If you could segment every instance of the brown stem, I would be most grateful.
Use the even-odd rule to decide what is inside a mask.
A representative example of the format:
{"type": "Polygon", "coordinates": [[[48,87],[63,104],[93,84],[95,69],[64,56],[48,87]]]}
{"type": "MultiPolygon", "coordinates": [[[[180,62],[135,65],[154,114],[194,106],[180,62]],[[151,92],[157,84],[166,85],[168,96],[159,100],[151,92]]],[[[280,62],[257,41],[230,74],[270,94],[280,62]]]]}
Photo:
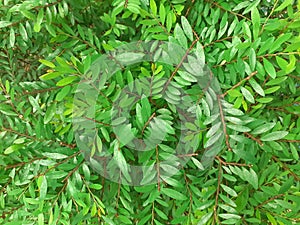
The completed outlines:
{"type": "Polygon", "coordinates": [[[142,134],[144,134],[144,132],[147,127],[150,123],[153,118],[155,117],[156,113],[154,112],[149,118],[147,122],[145,124],[142,130],[142,134]]]}
{"type": "Polygon", "coordinates": [[[255,75],[259,72],[257,71],[252,72],[248,77],[247,77],[240,81],[236,84],[230,88],[231,89],[227,91],[221,96],[224,97],[229,93],[227,92],[235,89],[241,85],[242,85],[244,81],[248,81],[249,80],[255,75]]]}
{"type": "Polygon", "coordinates": [[[300,177],[298,177],[298,175],[293,172],[284,162],[280,161],[277,157],[273,156],[272,155],[272,159],[277,162],[281,164],[284,170],[289,171],[289,172],[294,178],[298,183],[300,181],[300,177]]]}
{"type": "Polygon", "coordinates": [[[222,165],[226,166],[230,165],[233,166],[248,167],[252,167],[252,165],[250,164],[235,163],[233,162],[226,162],[221,158],[219,156],[215,156],[215,157],[222,165]]]}
{"type": "Polygon", "coordinates": [[[164,93],[166,90],[168,86],[172,80],[179,69],[182,65],[184,61],[187,57],[190,52],[196,43],[198,42],[199,38],[200,37],[196,38],[196,40],[194,40],[189,48],[185,53],[185,54],[182,58],[180,62],[176,67],[174,71],[172,73],[170,77],[166,83],[164,87],[162,92],[164,93]]]}
{"type": "Polygon", "coordinates": [[[250,138],[256,142],[260,145],[263,146],[263,144],[261,140],[257,138],[256,138],[249,133],[248,132],[244,132],[244,135],[249,138],[250,138]]]}
{"type": "Polygon", "coordinates": [[[233,150],[232,149],[229,142],[229,136],[227,132],[227,129],[224,115],[222,106],[221,99],[222,96],[218,95],[217,97],[218,99],[218,103],[220,114],[221,120],[223,127],[223,133],[224,131],[226,145],[229,151],[233,150]]]}
{"type": "Polygon", "coordinates": [[[157,180],[158,184],[157,182],[158,188],[159,193],[161,189],[160,176],[160,169],[159,156],[158,145],[156,145],[156,164],[157,176],[157,180]]]}

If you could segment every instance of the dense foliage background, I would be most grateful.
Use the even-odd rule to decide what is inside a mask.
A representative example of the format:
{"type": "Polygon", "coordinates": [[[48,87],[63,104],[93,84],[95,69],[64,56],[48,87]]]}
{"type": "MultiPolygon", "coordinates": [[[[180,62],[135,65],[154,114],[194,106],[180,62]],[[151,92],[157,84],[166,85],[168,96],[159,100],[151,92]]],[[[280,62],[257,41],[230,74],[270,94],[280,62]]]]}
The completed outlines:
{"type": "MultiPolygon", "coordinates": [[[[25,1],[3,0],[0,4],[0,161],[0,224],[232,224],[300,224],[300,169],[299,158],[300,128],[299,65],[300,37],[300,3],[293,0],[215,1],[155,0],[117,0],[113,1],[67,0],[29,0],[25,1]],[[177,85],[188,90],[191,95],[199,100],[199,118],[193,123],[185,123],[186,129],[191,131],[186,143],[194,148],[193,158],[172,178],[160,177],[157,184],[134,187],[111,181],[100,176],[93,168],[75,141],[72,121],[74,104],[73,100],[78,83],[98,57],[126,43],[140,40],[157,40],[175,42],[188,52],[195,52],[209,67],[220,84],[222,93],[217,96],[220,112],[221,123],[213,124],[214,116],[211,112],[209,97],[203,97],[203,91],[193,86],[196,80],[192,75],[178,73],[173,77],[177,85]],[[217,154],[207,169],[203,167],[203,154],[206,150],[217,154]],[[225,132],[223,144],[211,149],[207,148],[221,137],[218,131],[225,132]]],[[[144,62],[125,68],[106,81],[105,86],[99,97],[96,144],[89,146],[94,150],[89,157],[104,149],[112,150],[111,154],[121,160],[134,161],[146,165],[153,165],[171,154],[173,145],[176,140],[176,113],[166,109],[160,111],[161,117],[170,127],[168,136],[163,145],[137,156],[124,147],[116,146],[121,151],[114,152],[117,142],[105,113],[111,102],[118,99],[121,89],[134,79],[162,77],[170,78],[177,67],[151,62],[144,62]]],[[[135,106],[143,112],[136,130],[140,132],[157,108],[146,99],[135,106]]],[[[127,167],[121,164],[119,168],[111,168],[121,180],[127,167]]],[[[169,90],[169,102],[176,102],[178,93],[169,90]]],[[[149,179],[154,176],[144,171],[143,178],[149,179]]],[[[175,170],[167,165],[162,170],[175,170]]],[[[162,88],[163,84],[156,83],[156,88],[162,88]]],[[[159,102],[163,106],[167,102],[159,102]]]]}

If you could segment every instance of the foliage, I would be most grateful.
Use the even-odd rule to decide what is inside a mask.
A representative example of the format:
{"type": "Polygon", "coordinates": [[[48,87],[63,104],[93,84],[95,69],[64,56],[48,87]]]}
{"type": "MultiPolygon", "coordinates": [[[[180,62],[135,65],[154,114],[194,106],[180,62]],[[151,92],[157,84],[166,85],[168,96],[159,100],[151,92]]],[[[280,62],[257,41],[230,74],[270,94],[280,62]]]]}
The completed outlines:
{"type": "MultiPolygon", "coordinates": [[[[107,1],[69,0],[14,1],[5,0],[0,2],[0,72],[0,112],[0,224],[243,224],[299,224],[300,198],[300,174],[299,155],[300,131],[299,62],[300,40],[300,3],[292,0],[219,1],[153,0],[121,0],[107,1]],[[76,96],[83,78],[94,73],[91,69],[100,57],[119,48],[122,44],[139,40],[146,41],[159,40],[176,44],[199,60],[206,63],[221,86],[221,93],[212,93],[201,89],[197,83],[196,75],[182,71],[181,59],[177,60],[175,66],[149,61],[134,64],[122,69],[104,80],[97,99],[94,140],[86,140],[87,149],[93,149],[88,154],[79,147],[72,121],[80,113],[76,96]],[[193,153],[185,152],[192,158],[182,167],[173,167],[168,164],[160,165],[157,170],[142,171],[142,182],[158,180],[156,184],[132,186],[121,183],[122,179],[129,180],[125,161],[153,167],[172,155],[179,138],[178,110],[183,103],[177,88],[184,90],[198,103],[194,121],[184,123],[185,137],[183,146],[193,149],[193,153]],[[142,137],[149,137],[154,134],[161,138],[162,144],[154,146],[151,150],[135,154],[123,144],[131,131],[142,137]],[[114,131],[112,126],[124,123],[122,116],[110,122],[109,114],[113,112],[112,101],[131,109],[131,125],[121,132],[114,131]],[[153,99],[143,98],[131,108],[127,107],[135,100],[120,91],[126,86],[148,92],[150,82],[158,90],[153,99]],[[101,157],[104,150],[120,163],[108,165],[111,179],[106,179],[97,172],[94,157],[101,157]],[[160,172],[171,173],[177,171],[173,177],[165,177],[160,172]],[[160,100],[161,90],[165,91],[166,100],[160,100]],[[173,82],[167,88],[163,78],[173,82]],[[150,122],[153,114],[157,119],[150,122]],[[167,135],[160,136],[163,129],[167,135]],[[131,83],[138,79],[140,83],[131,83]]],[[[91,96],[84,96],[86,104],[91,96]]],[[[184,51],[181,58],[187,57],[184,51]]]]}

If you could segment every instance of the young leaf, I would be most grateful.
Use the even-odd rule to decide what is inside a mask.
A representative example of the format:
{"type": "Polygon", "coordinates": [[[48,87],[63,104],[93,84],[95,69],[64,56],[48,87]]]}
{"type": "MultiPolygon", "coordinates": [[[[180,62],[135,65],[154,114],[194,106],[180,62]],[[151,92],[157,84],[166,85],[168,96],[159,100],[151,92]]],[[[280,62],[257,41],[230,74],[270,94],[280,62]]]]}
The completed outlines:
{"type": "Polygon", "coordinates": [[[65,86],[71,83],[77,79],[77,76],[68,76],[68,77],[61,79],[63,80],[58,81],[56,85],[59,86],[65,86]]]}
{"type": "Polygon", "coordinates": [[[52,62],[42,59],[40,59],[39,62],[51,68],[55,68],[55,66],[52,62]]]}
{"type": "Polygon", "coordinates": [[[150,0],[150,8],[154,16],[158,15],[157,14],[157,6],[155,0],[150,0]]]}

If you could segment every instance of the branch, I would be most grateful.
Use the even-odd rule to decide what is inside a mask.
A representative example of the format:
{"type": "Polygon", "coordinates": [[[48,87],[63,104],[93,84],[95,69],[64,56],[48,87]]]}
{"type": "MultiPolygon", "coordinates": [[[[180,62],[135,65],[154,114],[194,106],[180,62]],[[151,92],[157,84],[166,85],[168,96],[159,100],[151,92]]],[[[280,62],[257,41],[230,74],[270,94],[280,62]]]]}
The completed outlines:
{"type": "Polygon", "coordinates": [[[221,97],[223,97],[219,95],[217,96],[218,100],[218,104],[220,112],[220,115],[223,127],[223,131],[225,136],[226,145],[229,151],[233,150],[232,149],[229,142],[229,136],[227,132],[226,124],[224,115],[221,102],[221,97]]]}
{"type": "Polygon", "coordinates": [[[298,183],[300,181],[300,177],[298,177],[298,175],[293,172],[285,163],[280,161],[277,157],[273,156],[272,155],[272,159],[277,162],[281,164],[284,170],[289,171],[290,173],[294,178],[298,183]]]}
{"type": "Polygon", "coordinates": [[[160,182],[160,169],[159,156],[158,145],[156,145],[156,162],[157,176],[158,191],[160,192],[161,187],[159,186],[161,185],[160,182]]]}
{"type": "Polygon", "coordinates": [[[233,90],[243,84],[244,81],[248,81],[249,80],[255,75],[259,72],[257,71],[253,71],[255,72],[252,72],[249,76],[238,82],[238,83],[231,87],[231,89],[225,92],[222,96],[223,97],[224,97],[229,93],[227,92],[233,90]]]}
{"type": "Polygon", "coordinates": [[[231,165],[232,166],[248,167],[252,167],[252,165],[250,164],[246,164],[231,162],[227,162],[221,159],[219,156],[215,156],[216,159],[220,161],[219,162],[225,166],[231,165]]]}
{"type": "Polygon", "coordinates": [[[261,140],[257,138],[256,138],[249,133],[248,132],[244,132],[244,135],[249,138],[253,140],[259,144],[261,146],[263,146],[263,144],[261,140]]]}
{"type": "Polygon", "coordinates": [[[198,42],[199,38],[198,36],[192,43],[188,50],[187,50],[185,54],[182,58],[180,62],[176,67],[174,71],[172,73],[170,77],[166,83],[162,91],[164,93],[177,72],[182,65],[184,61],[187,57],[190,52],[196,43],[198,42]]]}
{"type": "Polygon", "coordinates": [[[218,206],[218,202],[220,190],[221,179],[222,173],[222,169],[221,162],[219,162],[219,167],[218,180],[216,194],[215,199],[214,212],[214,216],[213,225],[217,222],[217,224],[219,224],[218,219],[218,215],[217,210],[218,206]]]}

